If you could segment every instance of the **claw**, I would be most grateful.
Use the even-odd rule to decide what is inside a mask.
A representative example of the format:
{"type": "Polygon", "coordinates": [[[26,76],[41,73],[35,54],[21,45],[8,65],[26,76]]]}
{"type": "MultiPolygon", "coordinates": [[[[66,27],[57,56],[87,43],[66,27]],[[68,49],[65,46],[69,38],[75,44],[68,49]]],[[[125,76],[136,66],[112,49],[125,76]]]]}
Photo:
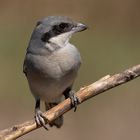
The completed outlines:
{"type": "Polygon", "coordinates": [[[79,104],[79,100],[75,94],[73,93],[75,93],[72,89],[69,93],[69,96],[71,100],[71,106],[74,107],[74,113],[77,109],[77,105],[79,104]]]}
{"type": "Polygon", "coordinates": [[[42,112],[40,112],[42,111],[37,109],[35,115],[35,120],[37,124],[37,125],[41,125],[47,130],[49,130],[46,125],[46,118],[44,117],[42,112]]]}

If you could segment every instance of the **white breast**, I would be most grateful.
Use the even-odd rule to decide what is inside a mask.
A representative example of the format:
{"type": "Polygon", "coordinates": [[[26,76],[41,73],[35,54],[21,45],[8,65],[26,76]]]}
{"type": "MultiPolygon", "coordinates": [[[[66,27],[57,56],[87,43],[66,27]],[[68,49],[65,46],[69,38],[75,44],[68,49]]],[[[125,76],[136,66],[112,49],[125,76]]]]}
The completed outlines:
{"type": "Polygon", "coordinates": [[[78,51],[73,45],[69,44],[68,45],[58,50],[48,57],[42,56],[33,56],[34,58],[34,66],[36,66],[36,68],[32,68],[32,70],[28,76],[27,76],[31,90],[34,96],[37,97],[41,98],[41,99],[49,101],[53,101],[59,97],[57,96],[61,96],[63,91],[67,88],[72,85],[75,79],[79,68],[81,63],[81,59],[80,55],[78,51]]]}

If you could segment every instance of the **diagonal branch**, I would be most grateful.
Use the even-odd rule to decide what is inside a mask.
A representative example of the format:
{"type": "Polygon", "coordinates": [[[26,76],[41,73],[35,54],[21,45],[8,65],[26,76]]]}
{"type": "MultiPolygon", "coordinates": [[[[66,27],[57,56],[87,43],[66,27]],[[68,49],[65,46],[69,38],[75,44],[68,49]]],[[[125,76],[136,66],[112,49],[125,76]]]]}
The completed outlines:
{"type": "MultiPolygon", "coordinates": [[[[123,84],[140,76],[140,64],[138,65],[133,67],[124,71],[124,72],[110,76],[108,75],[104,77],[92,84],[88,86],[86,86],[80,89],[76,94],[80,102],[78,103],[80,104],[88,99],[106,91],[119,85],[123,84]]],[[[18,125],[16,125],[10,128],[0,131],[0,140],[12,140],[22,136],[23,135],[29,132],[41,127],[42,126],[37,126],[34,120],[30,120],[18,125]]],[[[66,99],[61,103],[53,108],[44,113],[44,115],[48,121],[48,123],[54,120],[58,117],[62,115],[71,109],[71,104],[70,99],[66,99]]]]}

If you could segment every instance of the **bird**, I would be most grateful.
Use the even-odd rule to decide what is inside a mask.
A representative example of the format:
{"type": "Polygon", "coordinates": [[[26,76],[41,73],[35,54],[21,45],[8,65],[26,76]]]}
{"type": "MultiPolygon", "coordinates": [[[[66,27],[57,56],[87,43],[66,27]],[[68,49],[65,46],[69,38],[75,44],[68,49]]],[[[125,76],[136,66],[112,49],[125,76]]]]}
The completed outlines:
{"type": "MultiPolygon", "coordinates": [[[[50,109],[58,104],[62,101],[62,97],[69,98],[71,99],[71,105],[76,109],[78,103],[78,99],[74,93],[74,90],[72,90],[73,85],[78,73],[81,63],[81,58],[80,53],[74,45],[69,42],[71,37],[74,33],[83,31],[87,29],[86,25],[82,23],[73,21],[73,20],[66,16],[49,16],[38,21],[32,33],[26,52],[23,67],[23,71],[27,79],[31,92],[35,99],[35,120],[37,125],[41,125],[48,130],[48,128],[45,123],[46,121],[40,108],[40,103],[41,101],[45,103],[45,107],[46,111],[50,109]]],[[[63,116],[61,116],[49,124],[50,127],[54,126],[59,129],[63,124],[63,116]]]]}

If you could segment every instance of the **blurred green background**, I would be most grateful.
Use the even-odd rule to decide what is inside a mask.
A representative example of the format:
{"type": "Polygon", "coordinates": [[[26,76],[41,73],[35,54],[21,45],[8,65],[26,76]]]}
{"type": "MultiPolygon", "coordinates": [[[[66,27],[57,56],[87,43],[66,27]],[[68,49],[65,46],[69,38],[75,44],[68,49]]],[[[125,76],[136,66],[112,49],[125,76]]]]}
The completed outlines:
{"type": "MultiPolygon", "coordinates": [[[[76,81],[74,89],[78,90],[82,86],[87,85],[108,74],[114,74],[124,70],[132,66],[140,63],[140,0],[105,0],[107,1],[99,0],[68,0],[70,1],[61,0],[57,1],[53,0],[11,0],[13,1],[5,0],[0,0],[0,130],[31,119],[34,115],[34,99],[30,93],[26,79],[22,71],[22,66],[24,57],[31,33],[35,25],[37,20],[50,15],[66,15],[77,21],[83,22],[89,26],[89,30],[77,34],[72,38],[71,42],[77,46],[83,59],[83,63],[78,77],[76,81]]],[[[95,97],[82,104],[74,114],[72,110],[65,115],[65,119],[64,126],[60,129],[53,128],[48,132],[41,128],[22,137],[18,140],[32,140],[36,139],[65,140],[86,140],[84,139],[93,140],[140,140],[140,78],[139,78],[131,82],[106,92],[106,93],[95,97]]]]}

